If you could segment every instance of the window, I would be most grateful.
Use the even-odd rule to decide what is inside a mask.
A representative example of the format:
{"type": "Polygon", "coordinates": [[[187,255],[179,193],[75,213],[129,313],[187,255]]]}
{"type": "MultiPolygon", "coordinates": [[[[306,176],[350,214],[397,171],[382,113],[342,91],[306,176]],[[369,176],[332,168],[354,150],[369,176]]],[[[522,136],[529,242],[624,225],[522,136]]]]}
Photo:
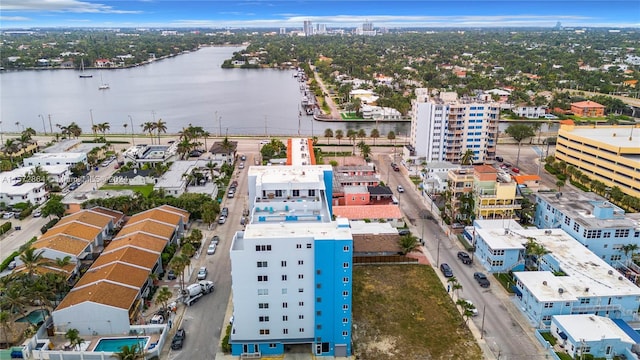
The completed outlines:
{"type": "Polygon", "coordinates": [[[343,318],[342,321],[342,323],[347,324],[348,322],[348,318],[343,318]]]}
{"type": "Polygon", "coordinates": [[[348,310],[349,309],[349,305],[348,304],[344,304],[342,307],[343,310],[348,310]]]}
{"type": "Polygon", "coordinates": [[[342,294],[342,296],[349,296],[349,292],[347,291],[343,291],[342,294]]]}
{"type": "Polygon", "coordinates": [[[343,268],[349,268],[349,263],[348,262],[344,262],[343,264],[343,268]]]}
{"type": "Polygon", "coordinates": [[[296,248],[299,249],[303,248],[302,247],[302,244],[296,244],[296,248]]]}
{"type": "Polygon", "coordinates": [[[589,304],[590,302],[590,298],[584,298],[580,299],[580,304],[589,304]]]}
{"type": "Polygon", "coordinates": [[[299,332],[303,333],[304,332],[304,328],[299,328],[299,332]]]}
{"type": "Polygon", "coordinates": [[[273,348],[272,349],[277,347],[277,344],[273,343],[270,343],[269,346],[269,348],[273,348]]]}
{"type": "Polygon", "coordinates": [[[299,317],[297,317],[301,320],[304,319],[304,315],[299,315],[299,317]]]}
{"type": "Polygon", "coordinates": [[[316,272],[317,275],[321,275],[322,273],[323,272],[319,269],[317,269],[316,272]]]}
{"type": "Polygon", "coordinates": [[[546,302],[545,304],[544,302],[544,308],[553,308],[553,306],[554,304],[550,302],[546,302]]]}
{"type": "Polygon", "coordinates": [[[281,267],[286,267],[287,266],[287,262],[285,261],[281,261],[281,267]]]}
{"type": "Polygon", "coordinates": [[[317,283],[316,286],[317,289],[319,289],[323,286],[321,286],[322,284],[321,283],[317,283]]]}
{"type": "Polygon", "coordinates": [[[344,246],[343,249],[344,252],[346,252],[350,251],[350,247],[348,246],[344,246]]]}
{"type": "Polygon", "coordinates": [[[256,251],[271,251],[272,249],[271,245],[256,245],[255,247],[256,251]]]}
{"type": "Polygon", "coordinates": [[[316,302],[320,303],[321,301],[322,303],[322,298],[321,297],[317,297],[316,300],[316,302]]]}
{"type": "Polygon", "coordinates": [[[268,289],[258,289],[258,295],[268,295],[268,289]]]}
{"type": "Polygon", "coordinates": [[[577,232],[581,231],[580,230],[580,225],[578,223],[574,222],[573,230],[577,232]]]}
{"type": "Polygon", "coordinates": [[[304,289],[303,288],[299,288],[298,291],[299,293],[303,293],[304,291],[304,289]]]}
{"type": "Polygon", "coordinates": [[[259,316],[259,322],[268,322],[269,320],[269,316],[259,316]]]}
{"type": "Polygon", "coordinates": [[[551,315],[546,315],[542,317],[542,321],[551,321],[551,315]]]}
{"type": "Polygon", "coordinates": [[[343,331],[342,334],[342,336],[346,336],[344,337],[348,336],[348,332],[347,331],[343,331]]]}
{"type": "Polygon", "coordinates": [[[617,255],[611,255],[611,261],[617,261],[621,260],[621,255],[619,254],[615,254],[617,255]]]}
{"type": "Polygon", "coordinates": [[[584,229],[583,232],[583,236],[588,239],[590,239],[601,238],[602,234],[602,230],[590,230],[584,229]]]}
{"type": "Polygon", "coordinates": [[[283,315],[282,317],[282,321],[288,321],[288,316],[287,315],[283,315]]]}
{"type": "Polygon", "coordinates": [[[260,329],[259,331],[260,335],[269,335],[270,331],[269,329],[260,329]]]}
{"type": "Polygon", "coordinates": [[[298,279],[303,279],[304,277],[304,275],[302,274],[298,274],[298,279]]]}
{"type": "Polygon", "coordinates": [[[502,260],[493,260],[495,261],[491,261],[491,266],[496,267],[500,267],[504,265],[504,261],[502,260]]]}
{"type": "Polygon", "coordinates": [[[259,304],[259,309],[267,309],[269,308],[269,304],[267,303],[259,303],[258,306],[259,304]]]}
{"type": "Polygon", "coordinates": [[[282,305],[283,308],[288,308],[288,303],[287,302],[283,302],[282,305]]]}
{"type": "Polygon", "coordinates": [[[267,267],[267,261],[258,261],[257,263],[257,267],[261,268],[262,267],[267,267]]]}
{"type": "Polygon", "coordinates": [[[284,328],[286,329],[283,329],[283,334],[286,334],[284,335],[288,334],[288,329],[284,328]]]}
{"type": "Polygon", "coordinates": [[[347,277],[343,277],[343,283],[348,283],[349,282],[349,278],[347,277]]]}
{"type": "Polygon", "coordinates": [[[314,189],[309,189],[308,192],[308,196],[312,196],[310,197],[317,195],[315,194],[316,190],[314,189]]]}
{"type": "Polygon", "coordinates": [[[630,232],[630,230],[628,229],[616,229],[615,232],[614,237],[618,238],[621,237],[628,237],[630,232]]]}
{"type": "Polygon", "coordinates": [[[307,249],[311,249],[312,248],[312,244],[311,243],[307,243],[306,246],[307,249]]]}
{"type": "Polygon", "coordinates": [[[257,276],[258,282],[261,282],[268,281],[268,276],[266,275],[259,275],[257,276]]]}
{"type": "Polygon", "coordinates": [[[609,231],[605,231],[603,235],[603,238],[610,238],[611,236],[611,232],[609,231]]]}
{"type": "Polygon", "coordinates": [[[281,275],[281,280],[283,281],[287,281],[287,275],[281,275]]]}
{"type": "Polygon", "coordinates": [[[298,265],[303,265],[304,263],[304,261],[302,260],[298,260],[298,265]]]}
{"type": "Polygon", "coordinates": [[[316,316],[321,316],[322,315],[322,311],[316,311],[316,316]]]}
{"type": "Polygon", "coordinates": [[[570,225],[571,219],[571,218],[567,216],[564,221],[566,225],[570,225]]]}
{"type": "Polygon", "coordinates": [[[304,306],[304,302],[301,301],[297,304],[300,306],[304,306]]]}
{"type": "Polygon", "coordinates": [[[301,196],[299,194],[299,190],[297,189],[293,190],[292,191],[292,196],[297,197],[301,196]]]}

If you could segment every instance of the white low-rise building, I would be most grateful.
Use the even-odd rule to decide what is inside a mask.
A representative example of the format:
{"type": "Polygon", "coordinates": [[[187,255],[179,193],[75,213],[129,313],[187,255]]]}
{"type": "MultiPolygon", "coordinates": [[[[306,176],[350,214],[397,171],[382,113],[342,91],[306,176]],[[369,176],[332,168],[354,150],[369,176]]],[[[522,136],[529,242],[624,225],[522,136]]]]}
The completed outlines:
{"type": "Polygon", "coordinates": [[[87,154],[83,152],[65,152],[63,153],[36,153],[32,156],[23,160],[24,166],[38,166],[61,165],[65,165],[72,167],[79,163],[87,163],[87,154]]]}
{"type": "Polygon", "coordinates": [[[19,185],[1,182],[0,185],[0,201],[9,206],[19,203],[27,202],[38,205],[43,203],[48,197],[48,193],[46,192],[44,183],[26,183],[19,185]]]}

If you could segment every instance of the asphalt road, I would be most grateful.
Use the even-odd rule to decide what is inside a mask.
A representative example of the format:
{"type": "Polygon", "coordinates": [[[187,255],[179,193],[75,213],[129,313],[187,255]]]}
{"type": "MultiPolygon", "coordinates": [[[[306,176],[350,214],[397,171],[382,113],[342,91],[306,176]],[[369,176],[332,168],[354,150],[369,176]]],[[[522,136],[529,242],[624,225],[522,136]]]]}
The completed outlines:
{"type": "MultiPolygon", "coordinates": [[[[187,308],[181,321],[177,326],[186,329],[187,337],[183,349],[179,350],[170,350],[167,358],[173,360],[204,359],[213,359],[218,351],[220,336],[227,325],[225,317],[231,294],[230,258],[229,254],[232,239],[236,231],[242,230],[243,226],[240,223],[243,211],[248,205],[247,173],[249,164],[253,163],[257,157],[257,146],[250,142],[239,147],[238,154],[246,153],[245,169],[236,169],[232,178],[238,181],[238,187],[234,198],[227,198],[226,194],[220,207],[229,207],[229,215],[224,225],[215,224],[213,230],[203,230],[206,240],[202,246],[202,252],[197,259],[192,260],[192,272],[189,283],[195,282],[197,270],[200,266],[206,266],[210,272],[206,280],[213,280],[216,288],[213,294],[206,295],[193,305],[187,308]],[[214,255],[207,255],[206,250],[213,235],[219,235],[220,242],[214,255]],[[254,153],[249,152],[253,147],[254,153]]],[[[207,228],[203,223],[202,228],[207,228]]]]}
{"type": "Polygon", "coordinates": [[[443,287],[446,282],[438,268],[440,263],[448,263],[453,270],[454,275],[463,287],[459,293],[460,297],[472,301],[478,310],[478,316],[473,317],[472,321],[478,329],[483,330],[483,340],[497,358],[502,359],[513,359],[534,358],[545,355],[537,345],[532,337],[532,330],[518,311],[514,307],[506,293],[494,279],[489,289],[481,288],[472,276],[475,271],[486,272],[480,265],[475,264],[471,266],[462,264],[457,258],[457,252],[464,249],[458,241],[452,241],[434,220],[422,220],[421,215],[427,215],[429,211],[416,187],[408,178],[406,169],[401,166],[401,172],[394,172],[390,166],[392,157],[386,153],[376,157],[377,166],[383,180],[389,179],[388,184],[393,190],[399,201],[399,205],[406,217],[412,225],[412,232],[419,238],[423,238],[427,250],[436,263],[432,264],[435,270],[443,281],[443,287]],[[405,193],[397,193],[397,185],[403,185],[405,193]]]}

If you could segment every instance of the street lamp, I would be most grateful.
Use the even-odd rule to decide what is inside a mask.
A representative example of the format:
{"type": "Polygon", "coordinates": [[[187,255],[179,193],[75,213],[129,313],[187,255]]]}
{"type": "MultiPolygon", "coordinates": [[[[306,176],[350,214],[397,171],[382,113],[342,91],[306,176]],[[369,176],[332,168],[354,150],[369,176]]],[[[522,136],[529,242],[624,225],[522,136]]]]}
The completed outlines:
{"type": "Polygon", "coordinates": [[[438,237],[437,246],[437,254],[436,265],[439,266],[439,261],[440,245],[440,237],[438,237]]]}
{"type": "Polygon", "coordinates": [[[134,129],[133,120],[131,115],[128,115],[128,117],[130,121],[132,130],[132,135],[131,133],[132,139],[132,145],[136,146],[135,145],[134,134],[134,129]]]}
{"type": "Polygon", "coordinates": [[[44,118],[42,114],[37,115],[39,116],[42,121],[43,124],[44,134],[47,135],[46,128],[46,126],[44,118]]]}

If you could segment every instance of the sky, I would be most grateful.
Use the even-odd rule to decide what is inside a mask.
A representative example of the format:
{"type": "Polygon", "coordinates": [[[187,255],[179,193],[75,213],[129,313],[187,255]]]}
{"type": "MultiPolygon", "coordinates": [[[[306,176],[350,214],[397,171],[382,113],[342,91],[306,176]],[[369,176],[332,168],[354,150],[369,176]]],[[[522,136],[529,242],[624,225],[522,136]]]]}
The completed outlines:
{"type": "Polygon", "coordinates": [[[521,0],[474,1],[460,0],[357,0],[353,1],[333,0],[293,1],[283,0],[51,0],[0,0],[0,29],[18,28],[67,27],[111,27],[187,28],[200,27],[229,28],[301,28],[305,20],[331,27],[355,27],[368,20],[376,27],[464,27],[468,28],[485,27],[554,27],[558,21],[565,27],[640,27],[640,0],[586,0],[578,1],[544,0],[529,1],[521,0]]]}

